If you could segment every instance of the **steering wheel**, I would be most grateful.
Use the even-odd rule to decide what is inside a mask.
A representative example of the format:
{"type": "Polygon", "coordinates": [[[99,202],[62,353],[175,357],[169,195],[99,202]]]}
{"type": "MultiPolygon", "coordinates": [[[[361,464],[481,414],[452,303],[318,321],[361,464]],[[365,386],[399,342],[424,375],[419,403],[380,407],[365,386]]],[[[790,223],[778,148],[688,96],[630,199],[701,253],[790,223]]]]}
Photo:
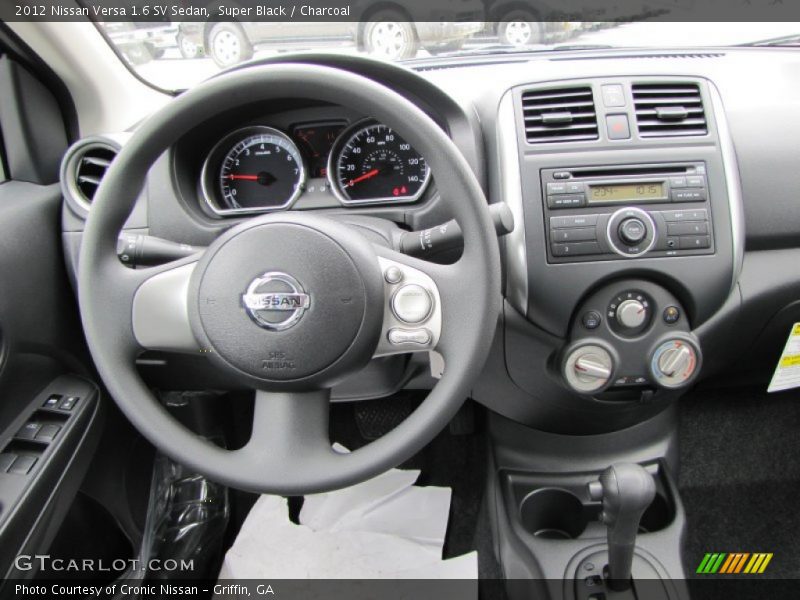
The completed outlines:
{"type": "Polygon", "coordinates": [[[451,419],[462,404],[487,357],[501,306],[499,248],[484,195],[471,169],[447,135],[424,112],[391,89],[353,73],[309,64],[279,64],[240,69],[214,78],[186,92],[141,124],[113,162],[98,190],[85,227],[78,269],[80,311],[89,349],[107,389],[134,426],[159,449],[178,462],[226,485],[256,492],[295,495],[333,490],[363,481],[403,462],[427,444],[451,419]],[[297,97],[344,105],[374,117],[395,130],[427,159],[440,192],[463,231],[464,251],[456,264],[436,265],[371,242],[348,225],[314,212],[283,212],[250,219],[224,232],[202,253],[164,265],[132,270],[117,260],[117,238],[155,160],[194,126],[220,113],[257,102],[297,97]],[[162,407],[136,371],[135,358],[145,349],[197,353],[256,391],[250,441],[236,451],[218,447],[187,430],[162,407]],[[329,438],[330,387],[364,367],[374,356],[434,349],[444,358],[444,373],[422,404],[390,433],[350,454],[334,451],[329,438]],[[423,318],[421,326],[410,326],[407,320],[423,318]]]}

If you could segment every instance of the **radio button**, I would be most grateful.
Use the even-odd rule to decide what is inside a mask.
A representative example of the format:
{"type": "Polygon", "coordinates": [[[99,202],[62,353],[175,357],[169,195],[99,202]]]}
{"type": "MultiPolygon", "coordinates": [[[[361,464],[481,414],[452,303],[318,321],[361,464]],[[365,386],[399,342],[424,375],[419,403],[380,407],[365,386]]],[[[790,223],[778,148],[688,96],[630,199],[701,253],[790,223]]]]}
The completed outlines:
{"type": "Polygon", "coordinates": [[[669,181],[671,188],[683,188],[687,187],[687,178],[684,176],[677,177],[670,177],[669,181]]]}
{"type": "Polygon", "coordinates": [[[671,193],[671,198],[673,202],[681,202],[706,201],[706,194],[705,189],[687,189],[685,190],[673,190],[671,193]]]}
{"type": "Polygon", "coordinates": [[[596,225],[598,217],[597,213],[588,215],[555,217],[550,217],[550,225],[552,229],[571,228],[591,227],[596,225]]]}
{"type": "Polygon", "coordinates": [[[555,196],[548,196],[548,208],[559,208],[580,207],[585,204],[585,195],[557,195],[555,196]]]}
{"type": "Polygon", "coordinates": [[[703,249],[710,248],[710,240],[709,236],[705,235],[703,236],[683,236],[679,238],[680,242],[680,249],[703,249]]]}
{"type": "Polygon", "coordinates": [[[690,188],[699,187],[706,187],[706,182],[705,177],[701,175],[695,176],[687,176],[686,179],[687,183],[687,187],[692,187],[690,188]]]}
{"type": "Polygon", "coordinates": [[[692,210],[686,210],[666,211],[660,212],[666,222],[694,221],[702,221],[708,219],[707,211],[704,209],[696,209],[692,210]]]}
{"type": "Polygon", "coordinates": [[[547,195],[554,194],[563,194],[567,193],[567,183],[547,183],[547,195]]]}
{"type": "Polygon", "coordinates": [[[597,242],[589,241],[584,242],[568,243],[560,243],[552,244],[552,250],[553,256],[559,257],[584,255],[601,254],[601,250],[599,245],[597,242]]]}
{"type": "Polygon", "coordinates": [[[554,242],[572,242],[581,241],[596,240],[595,228],[581,228],[579,229],[555,229],[551,231],[551,240],[554,242]]]}
{"type": "Polygon", "coordinates": [[[690,222],[668,223],[668,235],[672,236],[675,235],[681,236],[688,235],[703,235],[708,233],[708,226],[707,222],[704,221],[700,222],[690,222]]]}

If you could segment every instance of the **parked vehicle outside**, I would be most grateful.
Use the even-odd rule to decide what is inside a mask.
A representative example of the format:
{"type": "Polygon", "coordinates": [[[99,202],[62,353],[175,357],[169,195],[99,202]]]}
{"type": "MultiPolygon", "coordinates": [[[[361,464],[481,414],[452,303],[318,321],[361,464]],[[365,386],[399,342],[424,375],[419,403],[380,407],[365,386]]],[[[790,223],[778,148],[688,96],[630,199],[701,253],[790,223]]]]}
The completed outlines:
{"type": "Polygon", "coordinates": [[[167,49],[177,46],[178,25],[167,22],[109,22],[104,24],[105,30],[109,38],[114,44],[132,64],[139,65],[162,57],[167,49]]]}
{"type": "MultiPolygon", "coordinates": [[[[355,45],[358,50],[386,60],[401,60],[415,57],[420,48],[434,53],[459,50],[470,37],[484,29],[484,8],[480,0],[455,0],[439,4],[434,12],[425,2],[388,2],[377,5],[371,0],[357,0],[350,5],[352,21],[312,21],[296,20],[285,22],[216,21],[180,23],[178,33],[178,45],[183,56],[195,57],[194,48],[200,49],[220,67],[228,67],[251,59],[258,48],[276,47],[282,50],[296,50],[355,45]]],[[[215,12],[215,4],[208,7],[211,13],[215,12]]]]}

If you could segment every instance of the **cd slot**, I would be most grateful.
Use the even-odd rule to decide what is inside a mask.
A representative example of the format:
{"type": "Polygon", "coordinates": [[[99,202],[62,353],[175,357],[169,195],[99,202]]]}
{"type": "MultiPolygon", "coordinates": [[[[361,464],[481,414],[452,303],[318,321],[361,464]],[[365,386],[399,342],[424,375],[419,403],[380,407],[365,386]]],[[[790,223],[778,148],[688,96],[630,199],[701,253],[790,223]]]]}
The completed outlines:
{"type": "Polygon", "coordinates": [[[651,166],[645,167],[639,167],[604,169],[575,169],[571,170],[571,176],[575,179],[585,179],[627,177],[656,176],[671,175],[684,175],[690,171],[689,165],[668,165],[670,166],[655,167],[651,166]]]}

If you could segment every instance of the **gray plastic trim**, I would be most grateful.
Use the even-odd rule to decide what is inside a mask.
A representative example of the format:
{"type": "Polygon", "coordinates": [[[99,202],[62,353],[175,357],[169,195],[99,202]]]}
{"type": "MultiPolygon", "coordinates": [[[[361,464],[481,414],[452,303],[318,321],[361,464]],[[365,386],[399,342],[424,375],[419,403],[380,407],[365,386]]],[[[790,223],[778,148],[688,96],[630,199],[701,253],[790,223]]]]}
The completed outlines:
{"type": "Polygon", "coordinates": [[[506,237],[505,250],[505,261],[507,272],[506,297],[512,305],[523,315],[527,315],[528,299],[528,282],[527,249],[525,236],[524,215],[516,123],[514,111],[513,90],[508,90],[501,100],[498,111],[498,120],[497,136],[500,173],[499,178],[501,197],[507,204],[513,215],[516,226],[506,237]]]}
{"type": "Polygon", "coordinates": [[[191,328],[188,312],[189,284],[197,263],[192,263],[159,273],[148,279],[137,289],[132,306],[132,323],[134,335],[138,343],[147,349],[189,353],[197,353],[200,347],[195,338],[191,328]]]}
{"type": "Polygon", "coordinates": [[[731,287],[731,293],[734,291],[743,267],[745,239],[743,202],[739,172],[735,149],[721,96],[715,85],[709,81],[708,88],[713,108],[713,114],[716,124],[726,183],[730,211],[734,266],[731,287]]]}
{"type": "Polygon", "coordinates": [[[405,264],[382,257],[378,257],[378,261],[381,271],[385,273],[388,268],[394,266],[401,270],[403,274],[402,280],[395,284],[389,283],[384,279],[384,315],[380,340],[374,355],[376,357],[412,352],[429,351],[437,346],[442,331],[442,303],[438,288],[433,278],[421,271],[405,264]],[[422,322],[414,324],[408,324],[396,317],[391,306],[393,297],[396,291],[408,284],[417,284],[426,290],[432,299],[432,306],[430,314],[422,322]],[[394,344],[389,341],[389,333],[392,329],[415,330],[426,329],[432,336],[427,344],[408,343],[394,344]]]}

